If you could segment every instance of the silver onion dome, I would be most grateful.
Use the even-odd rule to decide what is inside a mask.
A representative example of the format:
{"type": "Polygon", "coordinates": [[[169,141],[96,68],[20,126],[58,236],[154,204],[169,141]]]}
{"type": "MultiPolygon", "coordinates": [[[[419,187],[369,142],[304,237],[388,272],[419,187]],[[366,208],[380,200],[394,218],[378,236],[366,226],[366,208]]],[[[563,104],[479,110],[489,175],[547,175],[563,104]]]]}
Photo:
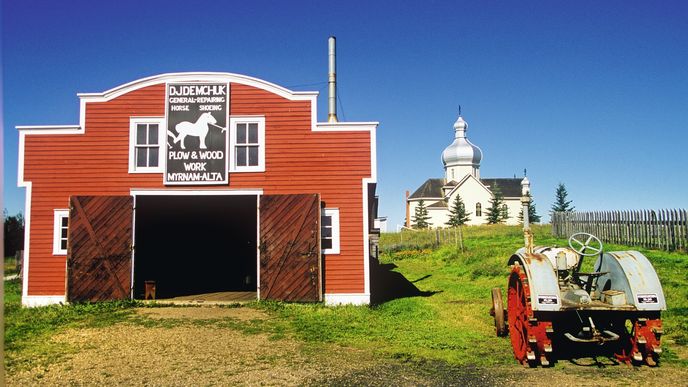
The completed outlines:
{"type": "Polygon", "coordinates": [[[454,124],[455,134],[455,140],[442,152],[442,160],[445,166],[470,165],[478,167],[482,158],[482,152],[480,148],[469,141],[466,137],[466,133],[468,126],[467,122],[460,115],[454,124]]]}

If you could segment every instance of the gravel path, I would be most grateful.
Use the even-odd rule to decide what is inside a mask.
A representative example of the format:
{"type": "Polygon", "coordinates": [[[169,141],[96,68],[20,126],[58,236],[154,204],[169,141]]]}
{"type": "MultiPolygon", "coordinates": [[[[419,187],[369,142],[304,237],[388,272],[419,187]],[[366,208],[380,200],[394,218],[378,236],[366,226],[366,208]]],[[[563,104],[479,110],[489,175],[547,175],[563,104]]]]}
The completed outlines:
{"type": "Polygon", "coordinates": [[[277,337],[262,333],[249,333],[236,328],[238,323],[263,320],[269,318],[265,313],[249,308],[144,308],[137,310],[137,321],[103,328],[72,329],[53,336],[50,340],[68,349],[70,353],[47,366],[37,366],[7,376],[7,386],[53,385],[200,386],[252,385],[329,385],[412,386],[423,385],[470,386],[513,385],[642,385],[686,385],[688,371],[674,368],[636,369],[624,366],[601,368],[598,363],[595,368],[559,363],[555,368],[529,370],[511,365],[485,369],[468,366],[456,366],[441,362],[418,362],[376,358],[371,354],[359,350],[331,345],[308,345],[289,338],[277,337]]]}

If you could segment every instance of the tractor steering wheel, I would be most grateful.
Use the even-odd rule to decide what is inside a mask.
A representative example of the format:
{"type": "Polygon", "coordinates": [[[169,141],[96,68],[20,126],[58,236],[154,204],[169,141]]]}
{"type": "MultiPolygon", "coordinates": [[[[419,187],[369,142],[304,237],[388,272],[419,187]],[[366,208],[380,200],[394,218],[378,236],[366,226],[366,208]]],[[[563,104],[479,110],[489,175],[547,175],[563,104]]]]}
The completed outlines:
{"type": "Polygon", "coordinates": [[[577,253],[582,256],[594,256],[601,253],[603,248],[603,245],[599,238],[591,234],[583,232],[579,232],[570,236],[568,242],[570,247],[577,253]],[[586,250],[591,250],[591,253],[586,253],[586,250]],[[574,247],[574,241],[578,247],[579,248],[574,247]],[[586,242],[582,242],[583,239],[586,242]]]}

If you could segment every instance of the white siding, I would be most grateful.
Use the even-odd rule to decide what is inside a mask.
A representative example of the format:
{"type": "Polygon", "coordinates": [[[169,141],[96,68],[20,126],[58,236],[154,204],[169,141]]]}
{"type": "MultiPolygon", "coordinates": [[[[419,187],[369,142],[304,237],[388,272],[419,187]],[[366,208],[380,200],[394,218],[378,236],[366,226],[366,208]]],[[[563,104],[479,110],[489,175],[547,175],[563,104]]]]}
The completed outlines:
{"type": "Polygon", "coordinates": [[[428,214],[430,218],[429,222],[432,228],[438,228],[447,227],[446,223],[449,219],[449,213],[447,209],[440,208],[436,209],[428,209],[428,214]]]}
{"type": "Polygon", "coordinates": [[[506,199],[504,201],[508,208],[508,213],[509,217],[506,222],[507,225],[516,225],[520,223],[518,218],[521,210],[520,198],[515,199],[506,199]]]}
{"type": "Polygon", "coordinates": [[[449,199],[450,208],[453,203],[457,194],[461,196],[461,198],[465,205],[466,211],[470,213],[469,218],[468,225],[481,225],[486,223],[486,209],[489,208],[489,202],[493,196],[478,180],[471,176],[462,183],[452,194],[449,199]],[[476,203],[481,203],[482,207],[482,216],[476,216],[476,203]]]}

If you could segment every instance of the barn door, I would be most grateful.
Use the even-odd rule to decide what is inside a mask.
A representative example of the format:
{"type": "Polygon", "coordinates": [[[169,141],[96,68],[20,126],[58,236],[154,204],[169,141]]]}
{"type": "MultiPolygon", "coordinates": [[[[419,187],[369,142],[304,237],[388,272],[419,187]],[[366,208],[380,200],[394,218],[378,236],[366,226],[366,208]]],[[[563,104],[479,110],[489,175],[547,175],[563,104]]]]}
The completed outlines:
{"type": "Polygon", "coordinates": [[[94,301],[124,299],[130,299],[133,213],[133,196],[71,196],[70,201],[70,214],[68,230],[67,289],[68,301],[94,301]]]}
{"type": "Polygon", "coordinates": [[[297,195],[269,195],[260,197],[260,299],[291,301],[322,301],[320,238],[320,200],[318,194],[299,194],[297,195]]]}

